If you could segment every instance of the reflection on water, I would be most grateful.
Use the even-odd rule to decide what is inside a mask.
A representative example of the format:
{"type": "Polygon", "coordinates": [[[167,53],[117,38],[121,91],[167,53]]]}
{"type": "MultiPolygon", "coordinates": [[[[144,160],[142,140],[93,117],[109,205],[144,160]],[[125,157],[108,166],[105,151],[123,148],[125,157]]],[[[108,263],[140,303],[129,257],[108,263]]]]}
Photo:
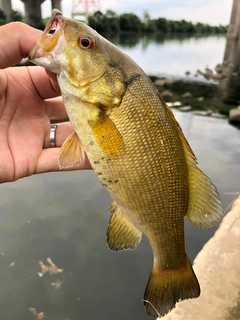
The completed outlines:
{"type": "MultiPolygon", "coordinates": [[[[111,200],[91,170],[65,173],[53,173],[38,175],[7,184],[0,185],[1,200],[0,229],[0,300],[1,320],[34,320],[35,316],[28,309],[32,307],[44,312],[47,320],[77,320],[82,319],[101,320],[112,319],[117,320],[148,319],[143,310],[142,301],[143,295],[152,263],[152,252],[145,238],[136,250],[114,253],[107,249],[105,235],[109,218],[107,213],[111,200]],[[64,272],[56,275],[39,277],[38,273],[41,269],[38,264],[39,259],[45,262],[48,257],[60,268],[64,268],[64,272]],[[58,280],[63,281],[62,286],[57,290],[50,284],[58,280]],[[9,267],[12,262],[16,263],[9,267]]],[[[229,125],[225,119],[216,119],[175,111],[176,117],[180,123],[199,161],[201,169],[210,176],[218,188],[225,209],[233,197],[224,193],[240,191],[239,181],[240,173],[240,132],[229,125]]],[[[207,231],[199,231],[191,224],[186,222],[186,239],[188,256],[193,259],[206,241],[213,234],[213,230],[207,231]]]]}
{"type": "MultiPolygon", "coordinates": [[[[226,41],[225,35],[198,36],[170,35],[155,35],[157,34],[143,36],[124,34],[119,35],[109,36],[105,36],[136,61],[148,75],[156,75],[161,76],[165,75],[172,76],[185,77],[185,73],[187,70],[191,72],[189,78],[196,79],[194,75],[198,69],[204,70],[206,66],[213,68],[219,63],[222,63],[226,41]]],[[[198,79],[204,80],[200,76],[198,79]]]]}

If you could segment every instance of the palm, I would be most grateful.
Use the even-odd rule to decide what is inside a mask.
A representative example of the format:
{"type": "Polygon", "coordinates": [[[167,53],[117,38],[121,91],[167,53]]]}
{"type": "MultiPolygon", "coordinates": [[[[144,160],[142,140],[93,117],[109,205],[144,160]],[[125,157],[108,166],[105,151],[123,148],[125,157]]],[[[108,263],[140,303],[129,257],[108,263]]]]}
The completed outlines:
{"type": "MultiPolygon", "coordinates": [[[[59,170],[58,159],[60,151],[60,147],[72,130],[69,124],[62,125],[57,129],[56,142],[56,148],[49,148],[49,142],[50,126],[51,122],[60,122],[68,120],[67,115],[61,99],[59,89],[55,81],[51,80],[42,67],[36,67],[6,68],[7,67],[21,60],[33,46],[40,31],[23,24],[11,24],[1,27],[0,32],[0,68],[7,69],[0,70],[0,172],[0,182],[13,181],[23,177],[38,173],[59,170]],[[8,32],[13,35],[13,39],[7,35],[8,32]],[[25,38],[29,40],[24,42],[25,38]]],[[[77,168],[89,168],[89,164],[85,163],[77,168]]]]}
{"type": "Polygon", "coordinates": [[[35,74],[38,69],[32,68],[16,68],[12,69],[7,69],[1,73],[1,90],[7,89],[0,93],[1,98],[0,103],[0,135],[1,137],[0,152],[1,163],[0,161],[1,182],[15,180],[21,177],[32,174],[36,172],[43,153],[43,147],[47,145],[47,139],[49,136],[50,124],[50,120],[47,114],[47,103],[40,95],[31,79],[31,74],[35,74]]]}

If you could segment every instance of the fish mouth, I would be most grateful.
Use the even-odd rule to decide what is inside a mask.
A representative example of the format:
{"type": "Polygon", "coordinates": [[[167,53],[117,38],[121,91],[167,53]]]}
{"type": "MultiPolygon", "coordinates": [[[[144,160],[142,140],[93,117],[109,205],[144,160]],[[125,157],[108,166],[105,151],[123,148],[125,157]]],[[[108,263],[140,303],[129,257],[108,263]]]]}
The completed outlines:
{"type": "Polygon", "coordinates": [[[60,11],[56,9],[53,9],[52,12],[52,14],[46,26],[42,35],[42,37],[45,37],[56,32],[61,28],[64,26],[64,20],[65,20],[60,11]]]}
{"type": "Polygon", "coordinates": [[[60,11],[56,9],[54,9],[41,37],[38,39],[36,44],[28,54],[28,59],[34,63],[50,70],[55,73],[60,73],[60,67],[56,61],[56,56],[61,53],[64,45],[64,41],[60,41],[58,40],[63,39],[62,35],[64,34],[65,19],[60,11]]]}

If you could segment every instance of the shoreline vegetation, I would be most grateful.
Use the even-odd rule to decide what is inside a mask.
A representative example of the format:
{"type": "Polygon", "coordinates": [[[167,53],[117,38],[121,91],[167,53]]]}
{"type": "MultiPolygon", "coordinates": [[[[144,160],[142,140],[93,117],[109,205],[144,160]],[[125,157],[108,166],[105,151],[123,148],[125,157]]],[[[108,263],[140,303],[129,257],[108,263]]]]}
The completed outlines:
{"type": "Polygon", "coordinates": [[[133,13],[124,13],[119,15],[111,10],[107,10],[105,14],[99,11],[96,12],[92,15],[88,16],[88,25],[100,33],[123,33],[127,32],[138,33],[156,33],[167,34],[171,33],[200,34],[204,34],[206,35],[210,33],[215,34],[223,34],[227,33],[228,26],[218,25],[220,26],[211,26],[211,25],[198,22],[199,23],[192,23],[191,21],[181,20],[167,20],[166,18],[160,17],[156,19],[151,19],[150,15],[146,12],[144,12],[143,19],[141,19],[133,13]]]}
{"type": "MultiPolygon", "coordinates": [[[[139,18],[135,13],[124,13],[119,15],[112,10],[108,10],[104,13],[97,11],[93,14],[88,16],[86,21],[88,25],[100,33],[136,33],[140,34],[145,33],[152,34],[150,33],[171,34],[201,34],[205,35],[212,34],[226,34],[228,26],[218,25],[220,26],[214,26],[200,22],[194,23],[184,20],[171,20],[161,17],[154,19],[151,18],[147,11],[144,12],[143,19],[139,18]]],[[[9,21],[6,15],[0,8],[0,26],[12,21],[24,21],[24,17],[21,12],[12,10],[9,21]]],[[[49,18],[40,19],[37,16],[31,15],[32,24],[30,25],[43,30],[49,18]]]]}

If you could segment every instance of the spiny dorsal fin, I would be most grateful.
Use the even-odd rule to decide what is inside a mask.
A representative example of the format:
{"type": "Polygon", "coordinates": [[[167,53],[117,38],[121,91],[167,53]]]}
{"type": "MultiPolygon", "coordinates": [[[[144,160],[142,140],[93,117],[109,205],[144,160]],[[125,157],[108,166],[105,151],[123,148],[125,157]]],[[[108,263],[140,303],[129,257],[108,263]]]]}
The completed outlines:
{"type": "Polygon", "coordinates": [[[216,188],[210,179],[196,166],[197,160],[182,131],[180,126],[177,122],[171,110],[165,104],[169,115],[175,126],[179,134],[184,151],[188,169],[189,195],[189,202],[187,214],[187,218],[196,226],[201,229],[208,229],[213,227],[217,225],[221,222],[223,215],[221,201],[218,193],[216,188]]]}
{"type": "Polygon", "coordinates": [[[166,109],[170,118],[173,123],[174,126],[177,130],[177,132],[181,140],[185,153],[185,154],[191,162],[197,164],[197,160],[194,153],[191,148],[187,140],[184,135],[182,130],[179,124],[176,120],[172,111],[166,104],[162,99],[160,95],[160,98],[166,109]]]}
{"type": "Polygon", "coordinates": [[[110,208],[109,213],[112,213],[109,223],[107,233],[107,242],[110,249],[114,251],[117,251],[125,249],[135,249],[141,241],[142,233],[139,229],[137,229],[129,219],[115,203],[113,203],[110,208]]]}
{"type": "Polygon", "coordinates": [[[59,161],[59,165],[60,169],[72,167],[78,165],[84,161],[85,159],[85,153],[83,149],[80,141],[76,133],[73,131],[70,136],[66,139],[61,148],[60,152],[59,161]]]}

